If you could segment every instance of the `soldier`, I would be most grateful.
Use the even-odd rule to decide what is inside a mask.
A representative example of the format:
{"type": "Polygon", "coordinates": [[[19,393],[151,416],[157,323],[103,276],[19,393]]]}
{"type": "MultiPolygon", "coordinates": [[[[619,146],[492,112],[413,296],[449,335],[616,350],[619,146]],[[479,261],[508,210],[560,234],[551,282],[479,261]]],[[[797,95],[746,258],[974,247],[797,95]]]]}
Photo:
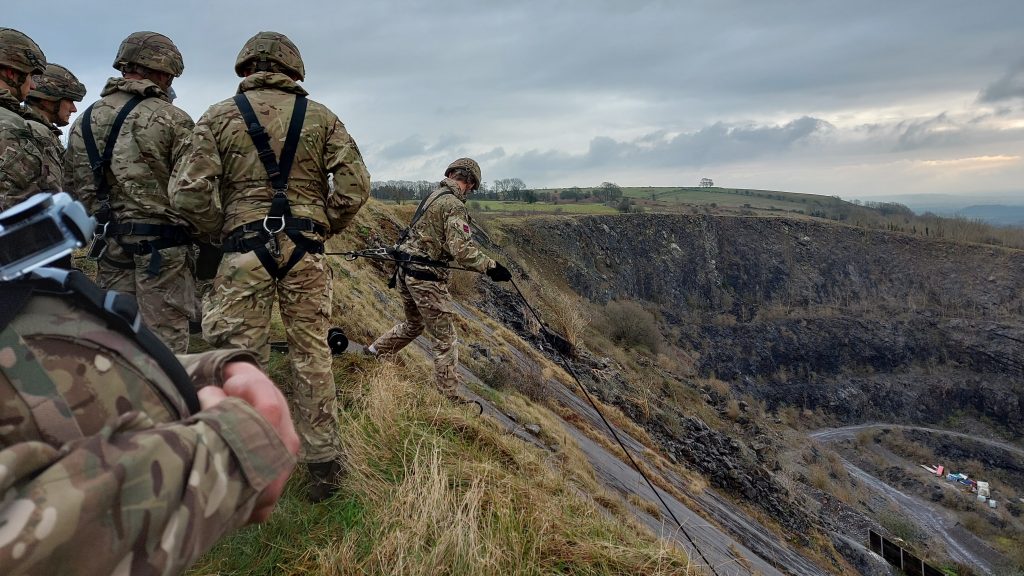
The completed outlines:
{"type": "Polygon", "coordinates": [[[469,158],[460,158],[450,164],[438,188],[422,201],[397,247],[409,260],[400,264],[396,273],[396,280],[407,318],[368,346],[367,352],[373,355],[385,355],[397,353],[425,330],[435,338],[434,361],[436,384],[441,394],[456,402],[462,402],[457,391],[458,381],[457,376],[458,350],[448,287],[451,271],[444,266],[453,260],[458,266],[485,273],[494,281],[503,282],[511,279],[511,274],[504,266],[482,253],[472,242],[468,213],[465,206],[467,193],[479,188],[482,173],[477,162],[469,158]]]}
{"type": "Polygon", "coordinates": [[[39,190],[60,190],[61,184],[58,174],[47,173],[41,142],[21,114],[21,104],[34,87],[33,75],[42,74],[46,66],[45,56],[37,44],[21,32],[8,28],[0,28],[0,210],[6,209],[39,190]]]}
{"type": "MultiPolygon", "coordinates": [[[[258,368],[253,354],[235,349],[176,358],[139,320],[134,298],[101,290],[80,273],[39,267],[32,275],[14,274],[15,280],[0,283],[0,462],[0,574],[174,574],[182,572],[222,536],[248,522],[259,522],[268,518],[294,465],[299,443],[283,396],[258,368]]],[[[24,248],[31,259],[31,242],[52,241],[49,235],[22,234],[23,243],[5,248],[5,256],[24,248]]]]}
{"type": "Polygon", "coordinates": [[[68,126],[70,115],[78,110],[74,102],[81,102],[86,94],[86,88],[68,69],[57,64],[48,63],[43,74],[34,77],[35,88],[29,92],[22,113],[36,134],[39,141],[45,143],[43,158],[45,174],[54,175],[57,183],[62,187],[64,182],[63,171],[64,147],[61,142],[62,132],[60,127],[68,126]]]}
{"type": "Polygon", "coordinates": [[[65,189],[76,194],[96,217],[99,224],[90,256],[98,260],[96,281],[100,286],[137,296],[144,319],[174,352],[185,352],[188,345],[188,322],[195,312],[191,246],[181,216],[171,207],[167,189],[172,169],[185,152],[193,121],[185,112],[172,105],[168,95],[173,79],[184,71],[182,56],[170,38],[153,32],[137,32],[128,36],[121,44],[113,65],[123,76],[108,79],[99,99],[77,118],[71,130],[65,162],[65,189]]]}
{"type": "Polygon", "coordinates": [[[307,98],[307,92],[297,82],[304,79],[304,65],[298,49],[285,35],[261,31],[245,43],[237,58],[234,71],[243,78],[236,96],[213,105],[200,119],[192,136],[192,151],[177,169],[172,190],[173,206],[188,218],[199,240],[223,245],[224,254],[210,296],[204,301],[203,328],[205,339],[214,345],[258,350],[265,364],[269,359],[269,331],[274,300],[278,302],[288,341],[290,361],[296,380],[292,406],[302,443],[301,460],[306,463],[312,479],[308,497],[315,503],[332,495],[344,470],[339,447],[336,392],[326,335],[330,325],[332,294],[332,270],[323,252],[324,239],[345,229],[369,195],[369,177],[358,148],[336,115],[321,104],[307,98]]]}

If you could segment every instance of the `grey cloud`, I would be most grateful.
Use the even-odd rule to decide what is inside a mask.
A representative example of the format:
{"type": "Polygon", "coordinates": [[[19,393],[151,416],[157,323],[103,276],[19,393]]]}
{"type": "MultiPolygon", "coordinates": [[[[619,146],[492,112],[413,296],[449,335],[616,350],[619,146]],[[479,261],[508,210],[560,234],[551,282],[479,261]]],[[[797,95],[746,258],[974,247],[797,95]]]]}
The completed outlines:
{"type": "Polygon", "coordinates": [[[384,159],[395,160],[423,154],[427,150],[427,145],[422,138],[417,135],[412,135],[400,141],[384,146],[378,150],[377,154],[384,159]]]}
{"type": "Polygon", "coordinates": [[[1005,75],[994,82],[981,91],[978,98],[980,102],[991,103],[1020,98],[1024,98],[1024,61],[1020,61],[1010,70],[1005,75]]]}

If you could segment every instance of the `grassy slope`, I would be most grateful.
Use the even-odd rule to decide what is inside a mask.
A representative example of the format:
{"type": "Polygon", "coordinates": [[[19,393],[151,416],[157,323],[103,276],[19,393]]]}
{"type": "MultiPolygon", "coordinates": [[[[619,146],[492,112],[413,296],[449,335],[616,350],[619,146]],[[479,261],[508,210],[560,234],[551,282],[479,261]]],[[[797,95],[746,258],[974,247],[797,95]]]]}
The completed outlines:
{"type": "MultiPolygon", "coordinates": [[[[684,553],[660,540],[633,520],[625,505],[599,487],[588,464],[566,435],[554,429],[556,419],[544,408],[510,392],[497,399],[543,423],[545,440],[556,447],[552,454],[511,437],[486,418],[478,418],[441,400],[429,381],[430,369],[422,355],[405,351],[397,366],[348,357],[335,359],[335,372],[343,407],[340,416],[350,471],[340,497],[314,507],[304,502],[305,473],[297,472],[270,522],[245,529],[224,540],[189,572],[200,574],[694,574],[684,553]]],[[[386,292],[383,274],[367,261],[345,262],[335,261],[335,319],[355,341],[365,341],[389,327],[401,313],[394,292],[386,292]]],[[[393,216],[390,210],[372,201],[346,236],[333,241],[331,248],[345,250],[372,243],[394,231],[380,222],[393,216]]],[[[459,325],[460,334],[499,349],[510,345],[525,346],[512,333],[486,318],[477,323],[459,325]]],[[[286,360],[275,352],[269,371],[285,387],[290,380],[286,360]]],[[[273,327],[280,337],[280,322],[273,327]]]]}

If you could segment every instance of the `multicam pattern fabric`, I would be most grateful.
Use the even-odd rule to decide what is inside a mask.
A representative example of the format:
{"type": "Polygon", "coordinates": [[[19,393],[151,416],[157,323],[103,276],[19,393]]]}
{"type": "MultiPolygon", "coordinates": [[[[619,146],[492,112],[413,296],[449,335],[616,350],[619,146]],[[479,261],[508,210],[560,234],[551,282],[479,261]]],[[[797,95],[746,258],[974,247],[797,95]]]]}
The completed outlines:
{"type": "MultiPolygon", "coordinates": [[[[275,281],[261,264],[255,253],[225,253],[210,295],[204,299],[203,322],[204,337],[212,346],[250,349],[258,352],[265,367],[270,358],[269,331],[275,292],[286,333],[289,357],[295,376],[294,388],[285,391],[292,409],[295,426],[301,441],[301,460],[305,462],[323,462],[337,459],[339,454],[336,392],[330,351],[326,341],[331,315],[333,274],[325,256],[307,254],[281,281],[275,281]]],[[[295,245],[283,233],[277,235],[283,251],[277,261],[283,267],[295,245]]]]}
{"type": "MultiPolygon", "coordinates": [[[[258,157],[240,113],[231,98],[210,107],[197,124],[193,135],[191,153],[176,169],[172,192],[173,204],[188,220],[200,238],[219,244],[223,237],[239,226],[266,217],[273,193],[269,185],[265,169],[258,157]]],[[[309,100],[300,140],[288,181],[288,194],[292,215],[297,218],[309,218],[327,226],[330,234],[338,233],[345,228],[369,196],[369,176],[357,145],[336,115],[320,103],[309,100]],[[328,176],[332,179],[333,192],[329,189],[328,176]]],[[[245,93],[264,128],[271,136],[271,146],[276,155],[280,155],[294,103],[296,94],[307,94],[303,88],[283,74],[260,72],[244,78],[238,90],[245,93]]]]}
{"type": "MultiPolygon", "coordinates": [[[[274,281],[253,252],[225,254],[211,293],[204,300],[203,326],[205,338],[215,346],[239,346],[259,351],[265,362],[269,357],[270,311],[277,297],[289,344],[289,356],[297,382],[289,397],[301,441],[303,462],[324,462],[338,458],[335,388],[326,336],[331,312],[331,270],[323,255],[305,254],[283,280],[274,281]]],[[[199,239],[218,244],[238,226],[265,218],[273,194],[264,168],[234,102],[230,98],[211,107],[198,122],[192,137],[192,151],[177,168],[172,191],[173,205],[186,216],[199,239]]],[[[331,235],[343,230],[369,196],[369,177],[357,146],[337,116],[321,104],[310,100],[288,182],[288,197],[293,217],[311,219],[325,226],[331,235]],[[327,178],[332,177],[333,192],[327,178]]],[[[247,77],[239,84],[271,139],[274,153],[280,156],[296,95],[306,91],[284,74],[259,72],[247,77]]],[[[276,261],[281,265],[287,262],[295,245],[283,234],[276,234],[282,251],[276,261]]]]}
{"type": "Polygon", "coordinates": [[[21,114],[21,102],[8,90],[0,88],[0,210],[6,209],[20,202],[36,192],[44,190],[60,190],[60,181],[48,176],[45,172],[45,154],[41,148],[39,138],[21,114]]]}
{"type": "MultiPolygon", "coordinates": [[[[151,81],[110,78],[91,112],[92,132],[102,154],[107,136],[119,110],[135,95],[147,96],[127,117],[115,145],[111,163],[112,180],[109,195],[116,222],[172,225],[183,225],[185,220],[172,208],[168,193],[168,184],[174,164],[184,157],[193,123],[188,114],[170,104],[164,91],[151,81]]],[[[143,311],[143,317],[175,352],[184,353],[188,337],[188,320],[194,313],[193,280],[190,263],[182,249],[167,249],[161,252],[163,262],[158,276],[150,277],[147,271],[150,255],[134,256],[125,253],[115,238],[107,238],[107,254],[98,263],[97,283],[104,287],[135,294],[143,311]],[[170,295],[181,299],[169,301],[170,295]]],[[[75,195],[94,214],[100,207],[79,117],[71,128],[65,162],[65,189],[75,195]]],[[[135,236],[120,239],[134,243],[153,237],[135,236]]]]}
{"type": "MultiPolygon", "coordinates": [[[[195,283],[192,272],[194,257],[190,246],[169,247],[160,251],[161,259],[160,274],[151,277],[147,271],[152,255],[127,255],[119,245],[114,244],[105,256],[117,261],[127,260],[134,263],[129,269],[106,265],[98,266],[96,282],[105,288],[136,296],[141,313],[146,323],[173,352],[182,353],[187,352],[189,341],[188,322],[197,316],[195,283]]],[[[133,244],[147,237],[137,236],[125,236],[121,240],[133,244]]]]}
{"type": "MultiPolygon", "coordinates": [[[[447,286],[452,272],[445,268],[407,265],[409,269],[431,273],[438,277],[438,281],[420,280],[400,273],[398,286],[403,303],[406,319],[376,340],[371,346],[381,354],[392,354],[402,349],[426,329],[436,340],[434,347],[434,362],[436,382],[440,391],[447,396],[454,396],[458,382],[456,369],[458,354],[450,297],[447,286]]],[[[454,261],[458,266],[484,272],[495,265],[494,261],[479,250],[472,241],[472,231],[465,205],[466,195],[455,180],[445,178],[426,201],[426,211],[410,229],[408,239],[398,248],[408,254],[446,263],[454,261]]]]}
{"type": "MultiPolygon", "coordinates": [[[[101,94],[101,99],[93,105],[91,122],[98,149],[102,153],[108,133],[119,109],[135,95],[147,96],[127,117],[117,140],[111,163],[111,204],[118,221],[157,224],[181,224],[185,221],[171,206],[168,189],[171,171],[187,150],[187,142],[194,124],[188,114],[171,104],[163,90],[151,81],[110,78],[101,94]]],[[[65,162],[65,190],[76,195],[91,213],[100,208],[95,197],[95,186],[81,127],[82,115],[78,116],[71,128],[65,162]]]]}
{"type": "MultiPolygon", "coordinates": [[[[182,572],[222,536],[245,523],[261,490],[295,463],[272,427],[244,401],[229,398],[211,409],[183,419],[178,416],[185,406],[166,375],[132,340],[107,328],[105,321],[60,298],[36,294],[0,336],[0,480],[0,574],[176,574],[182,572]],[[80,436],[64,443],[50,441],[39,433],[40,424],[19,390],[40,391],[41,382],[19,382],[20,375],[42,368],[73,415],[72,427],[80,436]]],[[[182,358],[196,386],[220,385],[221,368],[228,361],[255,359],[243,351],[220,351],[182,358]]]]}
{"type": "Polygon", "coordinates": [[[56,191],[62,189],[64,180],[63,173],[63,165],[65,150],[60,139],[62,135],[60,128],[53,124],[39,111],[27,104],[21,109],[22,116],[26,119],[36,138],[38,144],[42,151],[43,167],[43,173],[41,177],[44,182],[41,186],[47,186],[46,191],[56,191]]]}
{"type": "Polygon", "coordinates": [[[398,324],[375,341],[371,346],[381,355],[394,354],[410,343],[425,330],[436,340],[433,346],[436,385],[441,393],[449,397],[455,396],[458,384],[457,372],[458,356],[457,340],[451,307],[451,300],[446,283],[419,280],[400,274],[397,285],[404,308],[406,320],[398,324]]]}
{"type": "MultiPolygon", "coordinates": [[[[472,241],[472,229],[470,225],[468,213],[465,207],[466,194],[461,191],[456,181],[446,178],[431,195],[433,198],[427,200],[429,205],[425,213],[410,230],[408,238],[400,248],[403,252],[441,262],[456,262],[458,266],[483,272],[494,266],[494,261],[479,250],[472,241]]],[[[433,272],[443,281],[447,282],[452,271],[442,268],[432,268],[409,266],[416,269],[433,272]]]]}

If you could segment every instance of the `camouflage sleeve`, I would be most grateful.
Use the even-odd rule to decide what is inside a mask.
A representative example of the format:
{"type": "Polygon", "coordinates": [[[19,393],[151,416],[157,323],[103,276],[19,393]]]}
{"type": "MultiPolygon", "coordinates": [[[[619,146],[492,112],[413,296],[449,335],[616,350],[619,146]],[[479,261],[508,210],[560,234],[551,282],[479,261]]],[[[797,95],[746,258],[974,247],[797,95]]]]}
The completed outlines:
{"type": "Polygon", "coordinates": [[[17,127],[0,122],[0,210],[4,210],[26,198],[33,192],[39,190],[38,180],[43,173],[43,152],[39,149],[37,141],[29,128],[25,126],[17,127]]]}
{"type": "Polygon", "coordinates": [[[63,153],[60,143],[54,136],[50,129],[38,122],[32,121],[27,123],[31,129],[35,138],[37,146],[41,153],[42,169],[40,176],[37,182],[39,190],[53,192],[63,190],[63,165],[62,161],[63,153]]]}
{"type": "Polygon", "coordinates": [[[195,124],[191,117],[184,111],[175,107],[170,107],[168,113],[173,141],[170,148],[171,156],[168,164],[172,169],[180,164],[189,152],[191,139],[195,124]]]}
{"type": "Polygon", "coordinates": [[[447,249],[459,266],[482,272],[494,266],[494,261],[476,247],[472,240],[472,230],[469,223],[469,219],[464,207],[459,203],[458,207],[452,208],[447,212],[444,226],[447,249]]]}
{"type": "Polygon", "coordinates": [[[240,349],[221,349],[195,354],[177,355],[178,359],[186,369],[192,382],[197,389],[210,385],[221,387],[224,381],[223,374],[223,367],[230,362],[241,361],[260,366],[259,358],[251,351],[240,349]]]}
{"type": "Polygon", "coordinates": [[[90,212],[95,211],[94,201],[95,195],[95,186],[93,174],[91,170],[81,130],[81,116],[80,114],[69,131],[68,144],[64,154],[64,190],[83,203],[90,212]]]}
{"type": "Polygon", "coordinates": [[[98,574],[181,573],[222,536],[245,523],[260,492],[281,473],[294,465],[294,457],[287,451],[270,425],[243,401],[231,398],[184,421],[154,426],[151,420],[140,412],[129,412],[98,434],[68,443],[59,450],[41,442],[22,442],[0,451],[0,492],[6,495],[0,506],[0,567],[4,574],[61,574],[76,566],[98,574]]]}
{"type": "Polygon", "coordinates": [[[333,116],[333,122],[328,131],[325,149],[325,165],[327,172],[333,177],[333,189],[326,203],[326,211],[329,222],[331,234],[339,233],[345,228],[368,198],[370,187],[370,177],[356,143],[338,118],[333,116]]]}
{"type": "Polygon", "coordinates": [[[186,219],[194,237],[201,241],[220,244],[224,218],[219,188],[219,184],[222,173],[222,163],[212,124],[214,117],[208,110],[200,119],[185,143],[184,148],[172,174],[169,190],[169,194],[172,207],[186,219]]]}

